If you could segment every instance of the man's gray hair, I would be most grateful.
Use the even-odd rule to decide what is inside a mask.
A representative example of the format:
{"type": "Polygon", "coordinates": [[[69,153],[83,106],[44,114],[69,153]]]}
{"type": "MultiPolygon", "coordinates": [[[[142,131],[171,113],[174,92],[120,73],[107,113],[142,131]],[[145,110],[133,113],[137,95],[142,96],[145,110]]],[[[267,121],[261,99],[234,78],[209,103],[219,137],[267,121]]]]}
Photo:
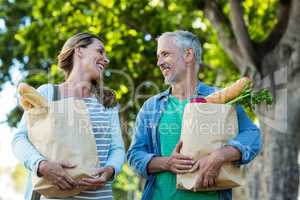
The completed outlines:
{"type": "Polygon", "coordinates": [[[202,53],[201,44],[197,36],[192,33],[188,31],[180,30],[176,30],[178,31],[170,32],[166,32],[159,36],[158,38],[162,37],[163,36],[170,36],[175,38],[175,42],[179,48],[183,49],[181,50],[187,50],[185,49],[191,48],[193,49],[195,58],[198,65],[198,68],[201,63],[201,55],[202,53]]]}

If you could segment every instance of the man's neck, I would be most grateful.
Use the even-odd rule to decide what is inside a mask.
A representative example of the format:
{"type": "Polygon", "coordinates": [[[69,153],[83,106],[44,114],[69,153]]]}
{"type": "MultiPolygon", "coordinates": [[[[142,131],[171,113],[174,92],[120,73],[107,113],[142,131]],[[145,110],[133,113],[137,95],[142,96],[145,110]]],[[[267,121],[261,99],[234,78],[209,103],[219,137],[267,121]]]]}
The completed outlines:
{"type": "Polygon", "coordinates": [[[171,94],[177,98],[181,100],[186,99],[193,95],[197,92],[197,81],[196,77],[191,79],[186,79],[172,85],[172,90],[171,94]]]}

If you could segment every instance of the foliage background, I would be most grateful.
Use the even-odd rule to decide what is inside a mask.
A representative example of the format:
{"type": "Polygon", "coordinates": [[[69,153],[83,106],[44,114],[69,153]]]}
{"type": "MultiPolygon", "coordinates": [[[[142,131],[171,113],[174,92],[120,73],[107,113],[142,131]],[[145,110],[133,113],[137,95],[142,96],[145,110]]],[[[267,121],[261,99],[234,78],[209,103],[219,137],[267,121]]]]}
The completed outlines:
{"type": "MultiPolygon", "coordinates": [[[[58,69],[56,57],[65,40],[72,35],[78,32],[90,32],[100,35],[103,39],[107,53],[111,61],[109,69],[105,72],[105,84],[117,91],[117,97],[123,109],[120,115],[122,120],[124,139],[129,145],[133,124],[138,110],[146,98],[166,88],[163,84],[162,76],[159,69],[156,65],[156,43],[155,38],[164,32],[182,29],[195,33],[199,38],[203,47],[203,63],[199,77],[205,83],[222,87],[239,78],[239,72],[223,50],[219,42],[216,31],[205,17],[202,9],[204,1],[188,0],[72,0],[65,1],[53,0],[45,1],[41,0],[0,0],[0,86],[3,90],[8,83],[15,87],[19,81],[25,81],[36,87],[47,82],[58,83],[64,80],[62,72],[58,69]]],[[[276,22],[276,9],[278,5],[277,0],[245,0],[243,3],[244,19],[249,31],[251,39],[258,42],[264,40],[269,34],[276,22]]],[[[142,185],[141,179],[135,175],[126,164],[114,185],[116,199],[131,199],[140,197],[142,185]]],[[[17,165],[11,176],[15,182],[15,188],[19,191],[23,189],[25,172],[21,165],[17,165]]],[[[16,126],[23,111],[17,106],[8,113],[5,120],[12,129],[16,126]]],[[[225,15],[229,15],[229,7],[227,1],[221,0],[219,2],[225,15]]]]}

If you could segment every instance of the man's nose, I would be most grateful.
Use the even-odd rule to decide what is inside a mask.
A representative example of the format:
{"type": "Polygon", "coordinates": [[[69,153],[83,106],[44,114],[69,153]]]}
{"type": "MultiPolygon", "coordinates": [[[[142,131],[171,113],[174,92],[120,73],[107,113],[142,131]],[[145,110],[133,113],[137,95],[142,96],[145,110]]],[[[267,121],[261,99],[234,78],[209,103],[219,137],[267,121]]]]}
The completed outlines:
{"type": "Polygon", "coordinates": [[[162,63],[162,59],[158,58],[157,61],[157,66],[159,66],[160,67],[163,62],[162,63]]]}

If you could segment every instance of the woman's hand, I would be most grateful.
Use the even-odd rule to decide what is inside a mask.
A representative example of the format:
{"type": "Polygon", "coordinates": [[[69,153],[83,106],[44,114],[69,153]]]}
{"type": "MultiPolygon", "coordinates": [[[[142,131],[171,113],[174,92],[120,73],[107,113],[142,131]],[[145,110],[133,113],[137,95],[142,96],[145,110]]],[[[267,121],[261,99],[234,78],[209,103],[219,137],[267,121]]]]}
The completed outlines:
{"type": "Polygon", "coordinates": [[[113,178],[115,172],[113,167],[109,166],[107,167],[102,167],[97,169],[95,174],[92,175],[96,177],[94,178],[83,178],[78,182],[79,186],[93,186],[97,188],[102,188],[107,182],[113,178]]]}
{"type": "Polygon", "coordinates": [[[63,162],[53,162],[45,160],[44,160],[39,163],[38,171],[38,175],[39,175],[50,181],[52,184],[56,185],[59,189],[64,190],[69,190],[74,189],[77,185],[77,184],[66,171],[65,169],[71,169],[76,167],[76,165],[73,165],[69,163],[63,162]]]}

